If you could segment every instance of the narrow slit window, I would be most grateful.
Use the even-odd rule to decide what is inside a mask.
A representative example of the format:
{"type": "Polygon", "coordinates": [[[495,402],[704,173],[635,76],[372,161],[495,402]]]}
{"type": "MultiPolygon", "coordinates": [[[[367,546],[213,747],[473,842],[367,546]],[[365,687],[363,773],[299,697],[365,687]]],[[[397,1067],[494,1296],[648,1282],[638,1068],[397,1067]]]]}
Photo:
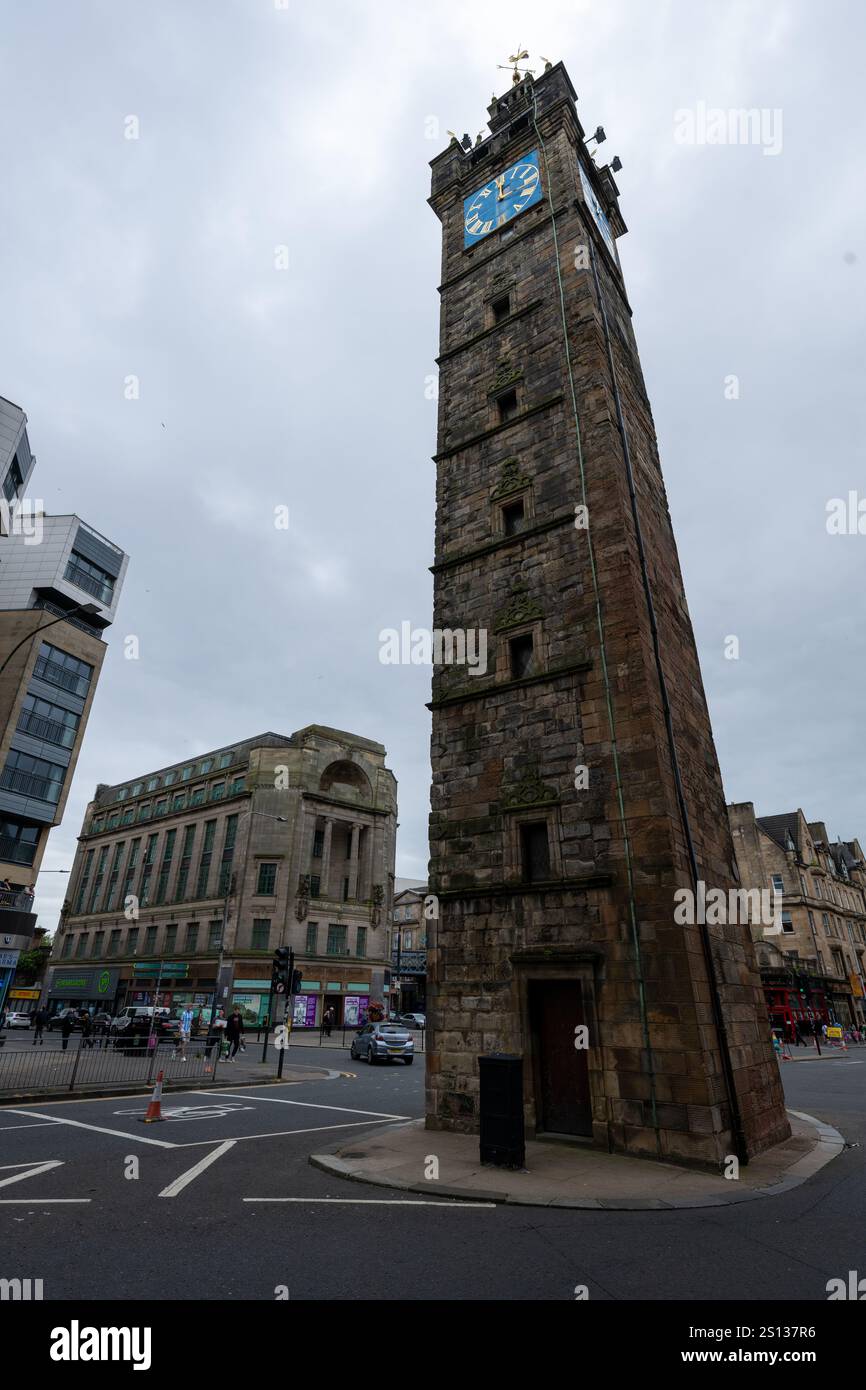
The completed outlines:
{"type": "Polygon", "coordinates": [[[495,298],[491,304],[494,325],[500,323],[510,315],[511,309],[511,304],[510,295],[506,294],[495,298]]]}
{"type": "Polygon", "coordinates": [[[513,679],[520,679],[528,676],[533,673],[534,655],[534,642],[531,634],[526,634],[514,638],[509,642],[511,675],[513,679]]]}
{"type": "Polygon", "coordinates": [[[550,879],[550,862],[548,828],[545,822],[523,824],[520,828],[521,844],[521,865],[523,882],[538,882],[550,879]]]}
{"type": "Polygon", "coordinates": [[[517,534],[524,529],[525,521],[525,506],[522,498],[502,506],[503,524],[504,535],[508,536],[517,534]]]}
{"type": "Polygon", "coordinates": [[[518,406],[518,400],[516,390],[512,388],[498,397],[497,402],[500,422],[505,422],[513,418],[517,414],[518,406]]]}

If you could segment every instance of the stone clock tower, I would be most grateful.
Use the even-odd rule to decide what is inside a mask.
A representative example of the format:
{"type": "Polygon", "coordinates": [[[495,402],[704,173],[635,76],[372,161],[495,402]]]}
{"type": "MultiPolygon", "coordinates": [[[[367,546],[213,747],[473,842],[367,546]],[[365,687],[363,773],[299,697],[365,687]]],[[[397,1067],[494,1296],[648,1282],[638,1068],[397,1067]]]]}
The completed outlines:
{"type": "Polygon", "coordinates": [[[431,937],[427,1126],[473,1132],[479,1128],[479,1055],[498,1052],[522,1055],[526,1133],[571,1136],[607,1149],[718,1166],[730,1154],[742,1161],[789,1134],[748,922],[743,920],[722,785],[616,241],[626,230],[611,169],[597,167],[587,150],[570,78],[559,63],[534,81],[526,76],[489,107],[489,136],[469,150],[454,142],[432,162],[432,205],[443,226],[434,626],[443,635],[433,681],[431,878],[440,914],[431,937]],[[732,909],[703,925],[698,884],[727,893],[732,909]],[[487,660],[463,662],[464,645],[487,660]]]}

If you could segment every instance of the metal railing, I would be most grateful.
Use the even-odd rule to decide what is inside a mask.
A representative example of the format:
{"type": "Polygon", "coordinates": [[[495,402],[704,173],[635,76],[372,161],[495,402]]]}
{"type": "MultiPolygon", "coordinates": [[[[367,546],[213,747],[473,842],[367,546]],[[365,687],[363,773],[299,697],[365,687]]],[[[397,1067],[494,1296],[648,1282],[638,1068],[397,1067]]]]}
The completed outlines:
{"type": "Polygon", "coordinates": [[[23,891],[0,890],[0,909],[12,910],[29,913],[33,907],[34,894],[23,891]]]}
{"type": "Polygon", "coordinates": [[[6,862],[19,863],[32,866],[35,857],[36,843],[25,842],[0,835],[0,859],[6,862]]]}
{"type": "Polygon", "coordinates": [[[77,730],[77,722],[75,727],[36,714],[23,709],[18,719],[17,730],[32,735],[43,741],[51,742],[64,747],[72,747],[75,741],[77,730]]]}
{"type": "Polygon", "coordinates": [[[91,1037],[87,1039],[79,1035],[70,1039],[68,1048],[37,1046],[13,1050],[8,1047],[0,1048],[0,1095],[10,1096],[23,1093],[70,1092],[102,1087],[144,1088],[153,1084],[159,1072],[163,1072],[165,1085],[175,1082],[212,1083],[216,1078],[220,1050],[219,1043],[204,1039],[189,1041],[183,1053],[174,1040],[161,1042],[148,1049],[146,1037],[125,1039],[91,1037]]]}
{"type": "Polygon", "coordinates": [[[53,802],[58,802],[62,788],[63,779],[51,779],[41,777],[12,768],[6,768],[0,778],[0,786],[7,789],[42,800],[53,802]]]}
{"type": "Polygon", "coordinates": [[[75,586],[97,598],[105,605],[110,605],[113,599],[113,586],[97,579],[82,568],[70,560],[67,564],[64,578],[75,586]]]}
{"type": "Polygon", "coordinates": [[[89,690],[90,680],[81,674],[70,670],[46,657],[40,655],[37,659],[34,666],[34,675],[71,692],[84,698],[89,690]]]}

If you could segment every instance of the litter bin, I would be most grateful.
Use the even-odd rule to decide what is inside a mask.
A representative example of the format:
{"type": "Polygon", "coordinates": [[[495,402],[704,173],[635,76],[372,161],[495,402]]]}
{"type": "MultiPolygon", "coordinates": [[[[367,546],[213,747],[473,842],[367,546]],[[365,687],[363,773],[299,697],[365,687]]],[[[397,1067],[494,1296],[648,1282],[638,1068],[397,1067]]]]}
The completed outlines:
{"type": "Polygon", "coordinates": [[[491,1054],[479,1057],[480,1097],[480,1159],[482,1163],[521,1170],[525,1165],[525,1147],[523,1101],[523,1057],[515,1054],[491,1054]]]}

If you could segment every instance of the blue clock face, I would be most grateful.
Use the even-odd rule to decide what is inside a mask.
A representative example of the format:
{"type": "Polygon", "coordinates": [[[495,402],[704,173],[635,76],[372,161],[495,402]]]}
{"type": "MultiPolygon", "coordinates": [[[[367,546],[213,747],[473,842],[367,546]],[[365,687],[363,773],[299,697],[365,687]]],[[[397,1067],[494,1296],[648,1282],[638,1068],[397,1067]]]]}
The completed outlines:
{"type": "Polygon", "coordinates": [[[538,153],[537,149],[523,157],[486,185],[464,200],[464,247],[471,246],[510,221],[525,209],[541,200],[542,196],[538,153]]]}

